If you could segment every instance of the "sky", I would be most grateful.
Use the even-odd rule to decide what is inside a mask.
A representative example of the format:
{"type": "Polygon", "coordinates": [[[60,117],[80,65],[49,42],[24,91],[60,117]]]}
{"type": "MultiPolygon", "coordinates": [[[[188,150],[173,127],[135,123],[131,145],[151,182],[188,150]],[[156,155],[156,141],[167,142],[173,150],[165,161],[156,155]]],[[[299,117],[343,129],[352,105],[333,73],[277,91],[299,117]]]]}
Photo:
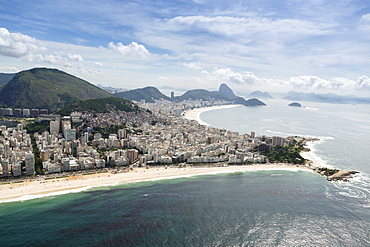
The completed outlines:
{"type": "Polygon", "coordinates": [[[216,91],[221,83],[225,83],[241,95],[246,95],[255,90],[279,93],[291,91],[324,93],[353,94],[370,97],[370,2],[366,0],[311,0],[242,0],[156,0],[152,1],[134,0],[130,1],[114,0],[83,0],[77,1],[63,0],[0,0],[0,73],[13,73],[37,67],[57,68],[95,84],[127,89],[155,86],[165,93],[174,91],[178,94],[186,90],[200,88],[216,91]]]}

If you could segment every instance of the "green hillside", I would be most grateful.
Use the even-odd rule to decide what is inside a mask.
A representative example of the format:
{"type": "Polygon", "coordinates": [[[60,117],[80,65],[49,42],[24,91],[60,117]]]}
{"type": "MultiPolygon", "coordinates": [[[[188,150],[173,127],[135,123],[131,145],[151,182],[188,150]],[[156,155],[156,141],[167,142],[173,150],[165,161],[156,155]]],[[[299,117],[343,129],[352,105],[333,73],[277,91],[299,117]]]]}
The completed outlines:
{"type": "Polygon", "coordinates": [[[160,92],[157,88],[153,87],[147,87],[139,89],[138,89],[112,94],[117,97],[122,98],[129,100],[133,100],[138,101],[145,100],[145,101],[150,103],[154,103],[154,100],[164,99],[166,100],[170,100],[170,98],[160,92]]]}
{"type": "Polygon", "coordinates": [[[0,86],[2,86],[8,83],[16,74],[12,73],[0,73],[0,86]]]}
{"type": "Polygon", "coordinates": [[[17,73],[12,80],[7,83],[0,91],[0,101],[4,102],[8,107],[21,108],[46,108],[52,111],[60,109],[69,104],[82,100],[108,97],[112,95],[93,85],[88,82],[56,69],[40,68],[37,68],[17,73]]]}
{"type": "Polygon", "coordinates": [[[213,92],[202,89],[193,89],[195,90],[190,90],[180,96],[175,98],[175,100],[180,101],[192,99],[193,100],[199,99],[206,100],[212,99],[225,100],[230,100],[228,97],[223,95],[216,91],[213,91],[213,92]]]}
{"type": "Polygon", "coordinates": [[[108,98],[91,99],[77,102],[69,105],[58,111],[57,114],[66,115],[70,115],[71,112],[76,111],[86,111],[100,113],[109,112],[118,110],[127,112],[131,112],[135,111],[136,112],[141,110],[137,105],[125,99],[114,97],[106,97],[108,98]]]}

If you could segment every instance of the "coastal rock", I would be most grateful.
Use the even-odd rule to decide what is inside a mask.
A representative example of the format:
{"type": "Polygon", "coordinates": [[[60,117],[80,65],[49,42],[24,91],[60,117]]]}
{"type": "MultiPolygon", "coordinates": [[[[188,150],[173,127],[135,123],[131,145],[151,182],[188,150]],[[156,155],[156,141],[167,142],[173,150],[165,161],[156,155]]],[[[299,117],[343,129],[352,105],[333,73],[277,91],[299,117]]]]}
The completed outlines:
{"type": "Polygon", "coordinates": [[[324,168],[323,167],[315,169],[317,173],[322,174],[320,175],[326,176],[328,181],[345,181],[347,182],[349,178],[353,178],[350,176],[357,173],[360,173],[356,171],[351,171],[334,169],[324,168]]]}
{"type": "Polygon", "coordinates": [[[357,173],[359,173],[355,171],[351,171],[341,170],[336,173],[332,175],[327,177],[327,180],[330,181],[348,181],[348,178],[353,178],[349,175],[352,175],[357,173]]]}

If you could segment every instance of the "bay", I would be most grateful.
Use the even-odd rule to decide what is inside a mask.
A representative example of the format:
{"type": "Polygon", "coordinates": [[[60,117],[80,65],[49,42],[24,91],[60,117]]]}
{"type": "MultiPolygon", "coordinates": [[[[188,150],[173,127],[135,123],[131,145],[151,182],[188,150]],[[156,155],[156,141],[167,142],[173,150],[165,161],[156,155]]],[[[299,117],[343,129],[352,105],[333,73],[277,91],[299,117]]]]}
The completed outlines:
{"type": "Polygon", "coordinates": [[[25,201],[0,204],[0,240],[3,246],[370,246],[370,220],[369,153],[370,124],[369,107],[364,105],[341,105],[310,103],[303,103],[307,108],[292,108],[287,106],[289,102],[282,100],[268,100],[269,107],[253,108],[239,107],[203,112],[200,117],[203,121],[213,126],[246,133],[253,131],[258,135],[273,135],[284,136],[295,135],[320,137],[321,141],[311,147],[317,157],[322,159],[324,164],[342,169],[359,170],[361,173],[349,182],[329,182],[323,177],[317,174],[303,171],[259,171],[240,173],[198,176],[168,180],[134,183],[111,187],[97,188],[83,192],[25,201]]]}

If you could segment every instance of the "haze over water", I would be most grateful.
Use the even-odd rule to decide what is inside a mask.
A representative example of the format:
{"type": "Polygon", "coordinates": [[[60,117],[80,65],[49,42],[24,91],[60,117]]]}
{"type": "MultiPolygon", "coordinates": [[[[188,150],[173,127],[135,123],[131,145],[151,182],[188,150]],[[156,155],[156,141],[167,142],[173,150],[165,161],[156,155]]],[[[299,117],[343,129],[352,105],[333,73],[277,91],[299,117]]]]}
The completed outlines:
{"type": "Polygon", "coordinates": [[[2,230],[0,240],[8,246],[22,246],[29,245],[48,246],[52,245],[63,246],[266,246],[370,246],[370,188],[369,184],[370,178],[368,143],[370,136],[370,118],[367,105],[338,105],[301,102],[307,108],[293,108],[286,106],[291,102],[280,100],[265,101],[270,107],[253,108],[239,107],[203,112],[200,119],[213,126],[246,133],[253,131],[258,135],[279,136],[299,135],[320,137],[322,141],[312,146],[315,153],[326,165],[342,169],[356,170],[362,172],[348,183],[342,182],[328,182],[324,177],[314,173],[299,171],[259,171],[244,173],[225,174],[136,183],[96,189],[78,193],[19,202],[0,204],[0,226],[2,230]]]}

